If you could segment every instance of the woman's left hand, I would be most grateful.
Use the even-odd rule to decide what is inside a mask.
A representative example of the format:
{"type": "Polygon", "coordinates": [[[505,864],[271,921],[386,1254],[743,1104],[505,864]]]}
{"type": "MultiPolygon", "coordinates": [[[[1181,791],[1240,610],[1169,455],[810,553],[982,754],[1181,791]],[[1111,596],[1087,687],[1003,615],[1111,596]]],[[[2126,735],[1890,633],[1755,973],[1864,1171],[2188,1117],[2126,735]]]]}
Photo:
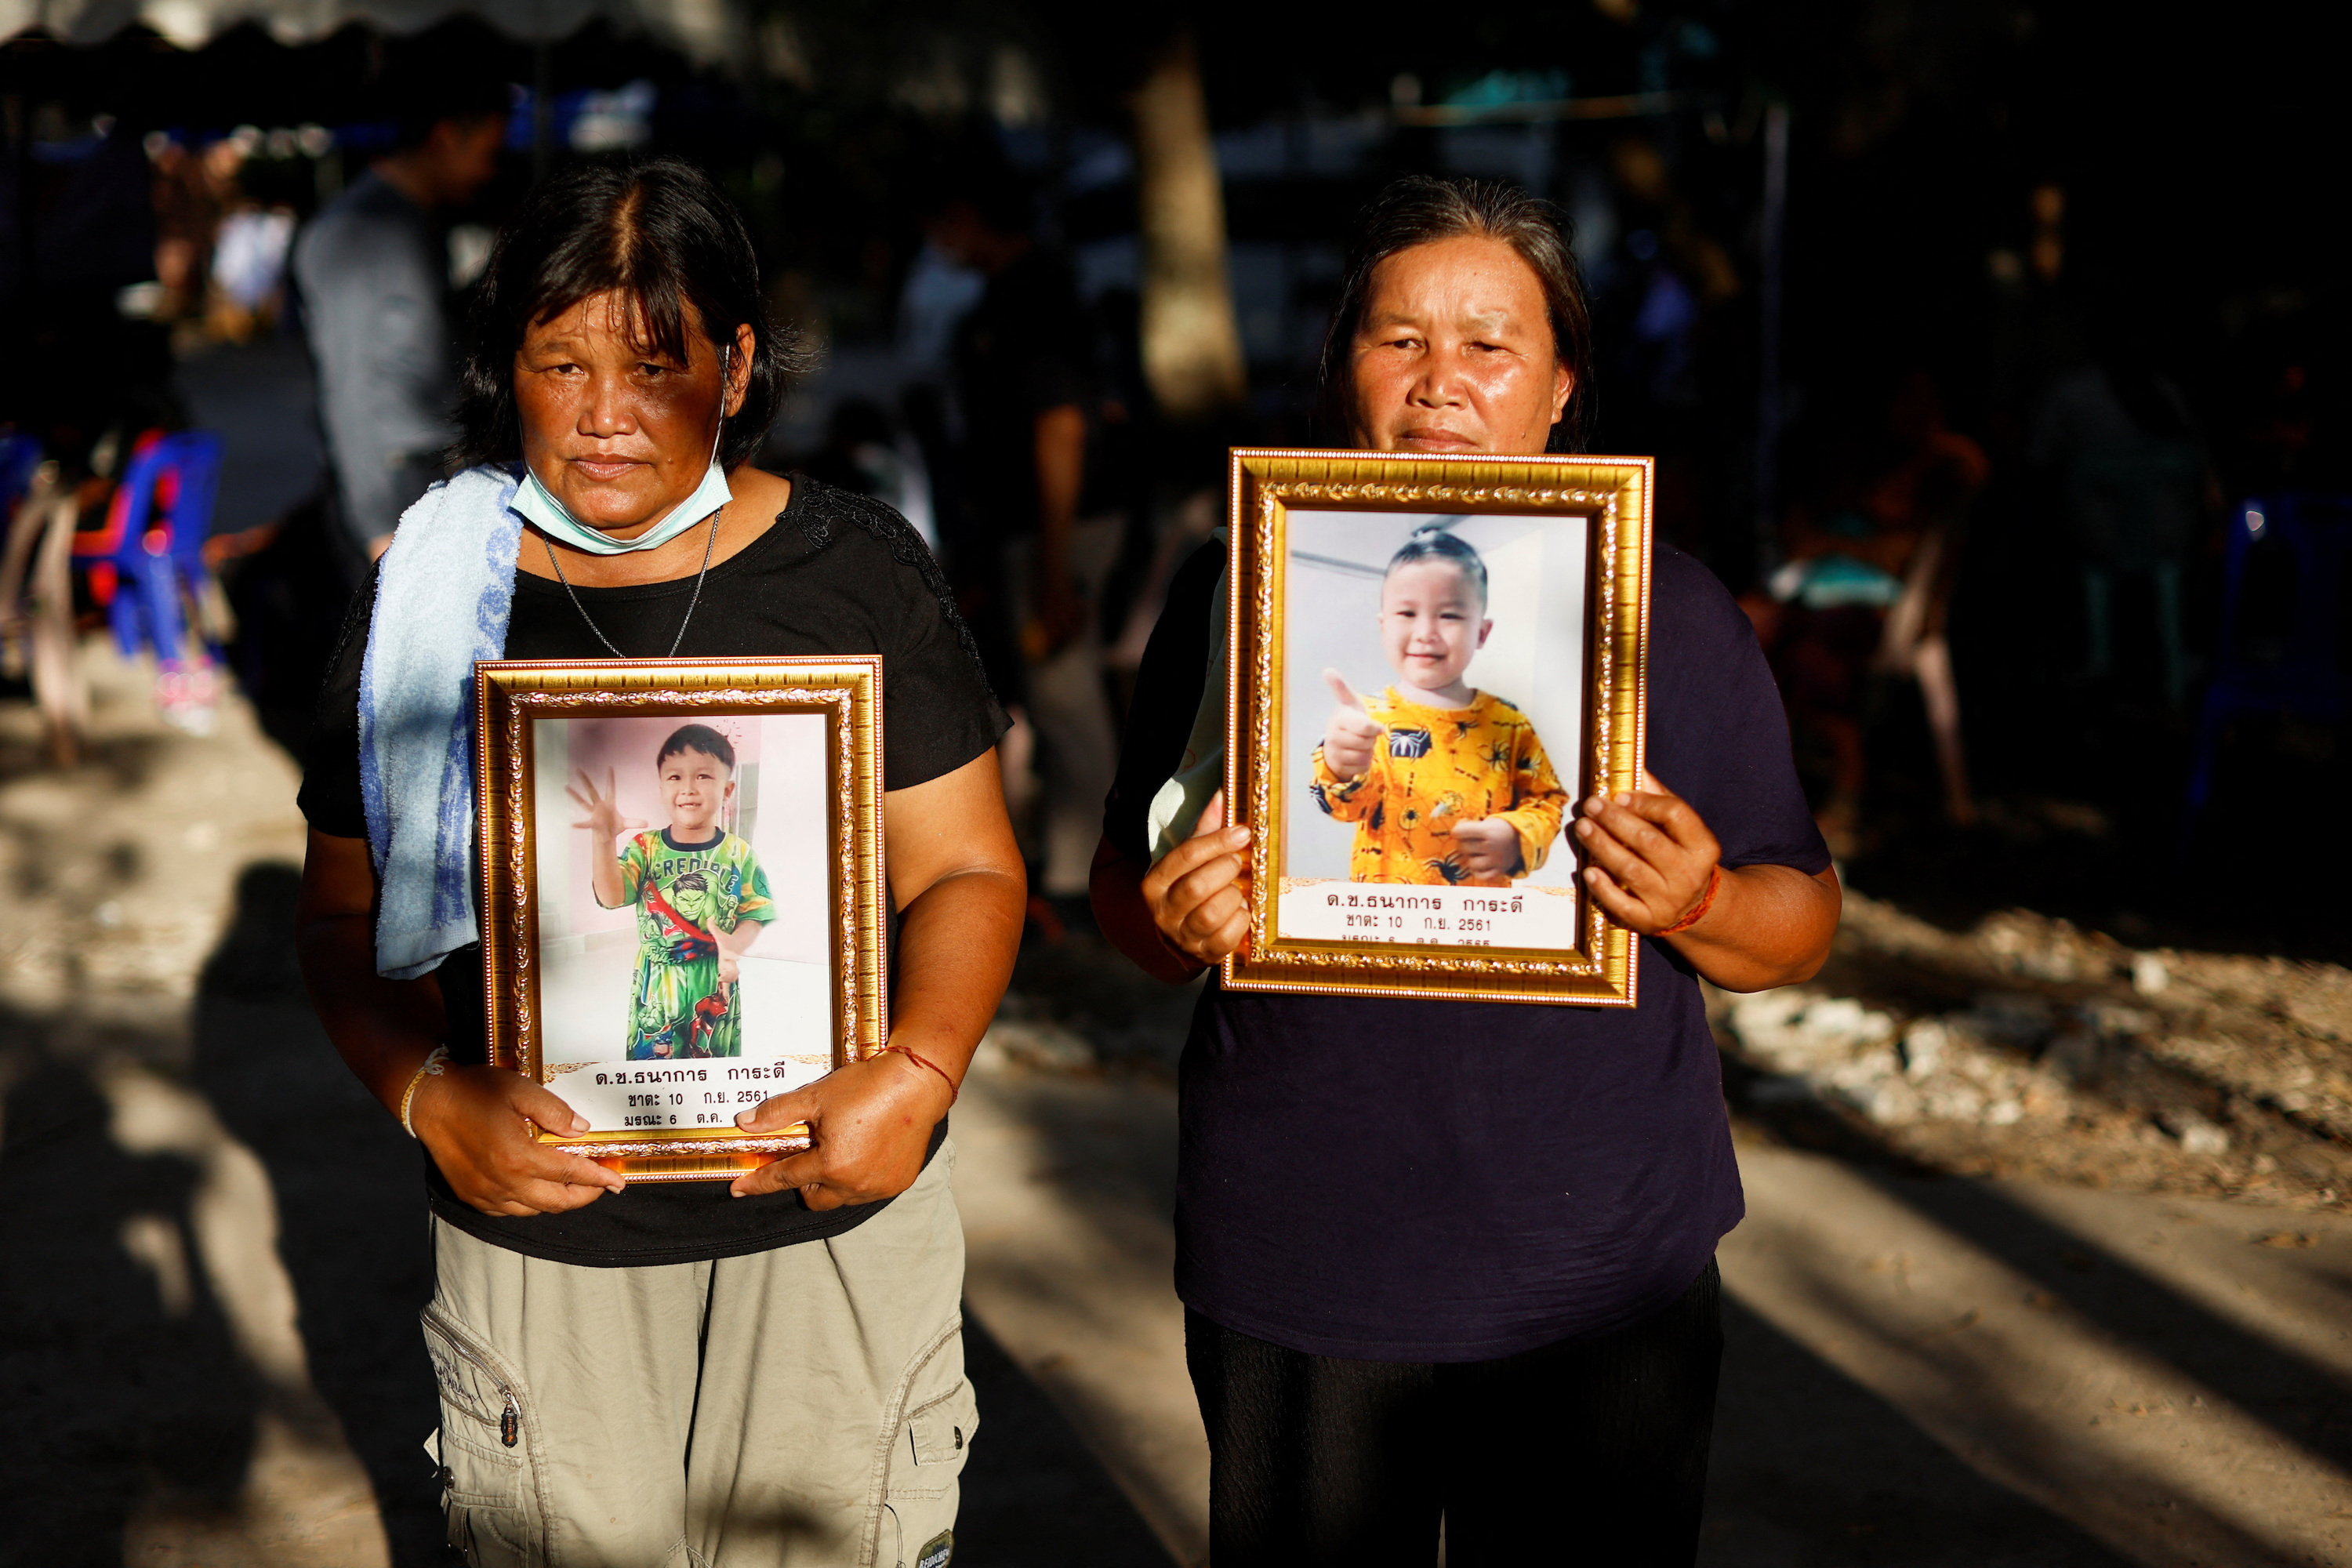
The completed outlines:
{"type": "Polygon", "coordinates": [[[1591,894],[1612,919],[1640,935],[1654,935],[1687,917],[1706,895],[1720,853],[1718,842],[1696,810],[1643,770],[1641,790],[1583,801],[1573,829],[1588,858],[1584,877],[1591,894]]]}
{"type": "Polygon", "coordinates": [[[1023,927],[1026,887],[1022,860],[1003,805],[998,759],[987,751],[948,774],[884,795],[888,882],[901,912],[892,1042],[921,1056],[894,1049],[843,1067],[803,1089],[768,1100],[738,1121],[746,1131],[773,1135],[805,1121],[815,1146],[740,1175],[730,1189],[738,1197],[796,1187],[812,1210],[890,1198],[908,1189],[921,1173],[929,1136],[947,1110],[1005,987],[1023,927]]]}
{"type": "Polygon", "coordinates": [[[730,1191],[739,1197],[797,1187],[812,1211],[879,1201],[905,1192],[920,1175],[931,1129],[946,1112],[954,1094],[944,1079],[900,1052],[888,1052],[842,1067],[803,1089],[771,1098],[736,1120],[745,1132],[777,1134],[804,1121],[815,1142],[814,1148],[772,1162],[737,1178],[730,1191]]]}

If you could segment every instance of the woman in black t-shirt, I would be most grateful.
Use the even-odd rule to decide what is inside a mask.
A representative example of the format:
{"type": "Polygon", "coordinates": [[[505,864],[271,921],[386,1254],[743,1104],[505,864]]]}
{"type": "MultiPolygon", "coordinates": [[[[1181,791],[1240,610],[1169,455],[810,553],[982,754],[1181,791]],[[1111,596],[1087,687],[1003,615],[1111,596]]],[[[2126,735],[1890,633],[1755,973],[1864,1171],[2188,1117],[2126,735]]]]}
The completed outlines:
{"type": "MultiPolygon", "coordinates": [[[[1841,900],[1796,782],[1780,703],[1746,618],[1703,566],[1660,547],[1653,566],[1646,776],[1641,791],[1578,804],[1574,827],[1591,898],[1646,942],[1640,1006],[1630,1010],[1222,992],[1212,981],[1197,1010],[1181,1068],[1177,1287],[1187,1306],[1188,1354],[1212,1447],[1211,1553],[1221,1567],[1433,1563],[1441,1530],[1454,1568],[1539,1562],[1687,1565],[1695,1556],[1721,1338],[1713,1249],[1742,1207],[1697,977],[1745,991],[1807,979],[1826,957],[1841,900]]],[[[1587,309],[1562,229],[1549,207],[1498,185],[1412,178],[1393,184],[1364,215],[1323,357],[1328,411],[1364,449],[1520,454],[1578,449],[1590,355],[1587,309]]],[[[1213,545],[1181,572],[1144,661],[1093,882],[1103,930],[1150,973],[1183,981],[1237,948],[1247,928],[1244,829],[1228,827],[1214,796],[1196,823],[1152,824],[1146,814],[1214,717],[1202,711],[1223,550],[1213,545]]]]}
{"type": "Polygon", "coordinates": [[[301,802],[311,826],[297,941],[313,1003],[345,1062],[425,1149],[437,1282],[424,1324],[441,1392],[440,1463],[452,1540],[477,1563],[570,1559],[798,1566],[944,1556],[972,1407],[959,1342],[962,1247],[942,1152],[949,1103],[1008,978],[1026,896],[991,752],[1004,725],[941,577],[912,530],[887,507],[749,467],[796,359],[763,315],[755,258],[740,217],[698,170],[668,160],[573,169],[534,190],[497,246],[478,300],[457,479],[418,501],[353,611],[327,684],[301,802]],[[537,1144],[525,1123],[584,1131],[556,1093],[485,1062],[479,950],[463,895],[475,847],[435,839],[436,821],[469,824],[463,680],[468,657],[588,658],[882,655],[887,875],[898,923],[889,1047],[738,1118],[755,1132],[809,1122],[815,1146],[734,1179],[630,1186],[613,1170],[537,1144]],[[420,680],[448,640],[450,679],[420,680]],[[403,850],[421,828],[431,850],[421,864],[403,850]]]}

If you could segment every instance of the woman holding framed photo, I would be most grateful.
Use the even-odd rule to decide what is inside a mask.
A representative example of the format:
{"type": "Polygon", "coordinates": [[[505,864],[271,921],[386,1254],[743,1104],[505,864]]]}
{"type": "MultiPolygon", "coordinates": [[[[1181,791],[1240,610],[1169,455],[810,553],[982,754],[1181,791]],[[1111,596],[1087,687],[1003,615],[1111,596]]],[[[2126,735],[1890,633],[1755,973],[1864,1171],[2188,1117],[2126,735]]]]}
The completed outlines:
{"type": "MultiPolygon", "coordinates": [[[[1005,724],[936,565],[905,521],[866,499],[750,467],[799,356],[765,314],[749,233],[721,193],[690,164],[664,160],[575,168],[535,189],[499,239],[477,300],[455,479],[417,501],[353,610],[327,679],[300,803],[311,825],[298,938],[313,1004],[352,1070],[424,1145],[437,1281],[424,1323],[441,1391],[440,1458],[452,1541],[480,1564],[565,1561],[799,1565],[945,1561],[973,1412],[960,1342],[962,1243],[944,1144],[948,1105],[1010,973],[1026,894],[992,751],[1005,724]],[[551,1089],[486,1060],[469,711],[473,660],[874,656],[882,658],[884,875],[897,921],[897,979],[887,1048],[738,1117],[755,1134],[807,1123],[814,1147],[722,1181],[631,1184],[615,1169],[533,1139],[589,1127],[551,1089]]],[[[665,743],[661,762],[704,765],[706,793],[728,789],[734,754],[707,731],[686,729],[665,743]]],[[[659,833],[708,828],[697,795],[659,833]]],[[[593,787],[582,805],[593,826],[616,815],[593,787]]]]}
{"type": "MultiPolygon", "coordinates": [[[[1570,803],[1589,897],[1649,949],[1638,1007],[1616,1008],[1206,990],[1181,1064],[1177,1287],[1187,1306],[1188,1355],[1213,1450],[1212,1552],[1219,1565],[1432,1564],[1441,1536],[1453,1568],[1544,1561],[1687,1565],[1696,1553],[1721,1342],[1716,1243],[1742,1215],[1740,1192],[1698,980],[1748,991],[1809,978],[1825,958],[1840,907],[1837,882],[1794,775],[1781,706],[1746,617],[1703,565],[1661,546],[1651,568],[1646,788],[1570,803]]],[[[1554,209],[1501,185],[1414,177],[1397,182],[1367,210],[1353,238],[1321,370],[1331,424],[1361,450],[1524,455],[1579,450],[1591,397],[1589,310],[1554,209]]],[[[1225,826],[1222,802],[1223,679],[1211,683],[1225,550],[1213,543],[1180,573],[1141,669],[1093,886],[1104,931],[1150,973],[1184,981],[1237,950],[1248,930],[1247,829],[1225,826]]],[[[1354,767],[1380,728],[1338,693],[1325,753],[1354,767]]]]}

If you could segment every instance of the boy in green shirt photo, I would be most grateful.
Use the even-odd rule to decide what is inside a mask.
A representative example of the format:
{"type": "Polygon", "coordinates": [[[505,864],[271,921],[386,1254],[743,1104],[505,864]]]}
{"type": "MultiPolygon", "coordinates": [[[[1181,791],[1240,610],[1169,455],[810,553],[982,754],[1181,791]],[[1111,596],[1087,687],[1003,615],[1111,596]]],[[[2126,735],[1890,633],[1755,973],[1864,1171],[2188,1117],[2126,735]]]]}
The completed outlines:
{"type": "Polygon", "coordinates": [[[570,794],[589,815],[572,826],[589,830],[604,846],[631,833],[618,857],[594,857],[592,887],[600,907],[636,907],[639,943],[625,1055],[634,1060],[740,1056],[742,1050],[738,960],[776,914],[766,879],[749,843],[720,826],[720,818],[735,794],[735,751],[728,738],[709,725],[689,722],[671,733],[656,755],[659,792],[671,817],[666,829],[647,832],[646,821],[621,816],[613,773],[601,795],[583,771],[570,794]]]}

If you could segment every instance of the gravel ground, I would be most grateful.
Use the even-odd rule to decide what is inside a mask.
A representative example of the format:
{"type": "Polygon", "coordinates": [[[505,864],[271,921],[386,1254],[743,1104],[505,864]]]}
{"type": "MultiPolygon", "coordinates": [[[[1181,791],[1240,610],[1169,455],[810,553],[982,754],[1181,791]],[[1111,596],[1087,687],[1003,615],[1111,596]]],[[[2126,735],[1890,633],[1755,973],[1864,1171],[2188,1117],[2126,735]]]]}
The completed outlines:
{"type": "MultiPolygon", "coordinates": [[[[1959,1175],[2033,1177],[2098,1188],[2241,1198],[2283,1207],[2352,1212],[2352,971],[2332,964],[2171,948],[2136,949],[2106,934],[2018,909],[1996,914],[1953,932],[1849,889],[1833,955],[1814,982],[1742,997],[1708,990],[1708,1010],[1724,1053],[1727,1096],[1745,1135],[1959,1175]]],[[[1198,986],[1170,989],[1141,981],[1097,936],[1082,932],[1059,944],[1031,943],[982,1058],[1045,1072],[1128,1071],[1171,1078],[1198,986]]]]}
{"type": "Polygon", "coordinates": [[[1958,1174],[2036,1177],[2093,1186],[2253,1199],[2272,1205],[2343,1211],[2352,1207],[2352,972],[2331,964],[2171,949],[2137,950],[2108,935],[2020,910],[1995,913],[1966,931],[1948,931],[1850,889],[1834,954],[1814,983],[1745,996],[1709,993],[1710,1014],[1726,1054],[1727,1095],[1743,1119],[1795,1143],[1851,1149],[1868,1144],[1918,1166],[1958,1174]]]}

